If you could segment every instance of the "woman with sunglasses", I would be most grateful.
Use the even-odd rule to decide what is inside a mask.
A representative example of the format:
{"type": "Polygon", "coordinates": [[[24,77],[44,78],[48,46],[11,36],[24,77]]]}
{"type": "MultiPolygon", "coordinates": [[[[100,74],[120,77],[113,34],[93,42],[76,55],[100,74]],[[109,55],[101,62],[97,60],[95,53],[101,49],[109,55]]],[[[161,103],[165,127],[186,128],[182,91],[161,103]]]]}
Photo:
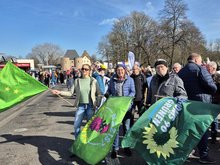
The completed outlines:
{"type": "Polygon", "coordinates": [[[65,96],[71,96],[75,93],[76,93],[76,97],[74,106],[78,107],[77,108],[76,114],[75,116],[74,127],[75,133],[74,131],[75,138],[79,135],[80,131],[80,129],[84,116],[86,116],[88,122],[88,120],[90,120],[94,113],[96,106],[98,106],[97,96],[102,94],[101,93],[98,84],[95,78],[91,77],[91,69],[90,65],[86,64],[83,64],[81,70],[82,74],[82,78],[78,78],[74,81],[74,85],[72,86],[70,91],[64,91],[52,90],[52,93],[55,94],[65,96]]]}

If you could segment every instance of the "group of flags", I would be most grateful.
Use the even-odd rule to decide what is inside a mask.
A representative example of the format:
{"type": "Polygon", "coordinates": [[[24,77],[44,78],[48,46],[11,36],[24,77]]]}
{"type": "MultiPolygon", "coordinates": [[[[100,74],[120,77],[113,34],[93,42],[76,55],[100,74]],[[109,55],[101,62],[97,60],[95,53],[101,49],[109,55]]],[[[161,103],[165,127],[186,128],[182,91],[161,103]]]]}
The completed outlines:
{"type": "MultiPolygon", "coordinates": [[[[127,147],[134,148],[149,165],[160,164],[183,164],[193,149],[198,143],[203,135],[220,112],[220,105],[208,104],[196,101],[166,97],[161,99],[154,104],[147,110],[143,114],[135,123],[127,133],[122,141],[122,146],[123,148],[127,147]]],[[[85,125],[80,134],[73,143],[71,147],[71,152],[90,164],[96,164],[105,158],[111,149],[114,140],[118,131],[120,125],[127,111],[131,106],[133,97],[125,97],[109,97],[89,122],[85,125]]],[[[4,68],[0,72],[0,112],[5,110],[16,104],[25,100],[31,96],[35,95],[48,89],[49,88],[39,82],[23,71],[18,68],[9,61],[4,68]]]]}
{"type": "MultiPolygon", "coordinates": [[[[170,164],[183,164],[191,152],[198,143],[203,135],[220,112],[220,106],[213,104],[206,104],[202,102],[166,97],[161,99],[154,104],[147,110],[143,114],[135,123],[127,133],[122,141],[122,148],[129,147],[135,149],[149,165],[170,164]]],[[[132,98],[126,97],[110,97],[103,105],[98,112],[86,125],[71,147],[72,153],[80,157],[89,164],[95,164],[104,159],[111,149],[115,136],[126,112],[130,106],[132,98]],[[102,131],[105,125],[107,128],[104,132],[102,131]]]]}

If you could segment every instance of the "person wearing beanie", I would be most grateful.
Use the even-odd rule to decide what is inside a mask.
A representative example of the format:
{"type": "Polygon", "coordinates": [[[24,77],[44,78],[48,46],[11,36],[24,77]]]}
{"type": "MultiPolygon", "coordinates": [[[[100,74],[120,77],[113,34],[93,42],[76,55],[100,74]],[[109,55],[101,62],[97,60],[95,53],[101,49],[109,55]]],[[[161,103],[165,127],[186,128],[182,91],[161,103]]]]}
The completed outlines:
{"type": "Polygon", "coordinates": [[[126,70],[126,66],[123,64],[117,64],[115,69],[117,70],[119,67],[124,68],[122,69],[126,70]]]}
{"type": "Polygon", "coordinates": [[[153,104],[158,100],[163,97],[169,96],[172,97],[176,97],[187,98],[187,94],[183,84],[183,81],[175,74],[169,74],[168,68],[168,64],[166,60],[162,59],[159,59],[155,62],[154,67],[155,65],[156,74],[153,76],[148,89],[147,94],[146,105],[147,103],[148,107],[153,104]]]}
{"type": "Polygon", "coordinates": [[[157,65],[161,65],[162,64],[167,67],[168,67],[167,61],[163,59],[160,59],[156,60],[156,61],[154,65],[155,69],[157,65]]]}
{"type": "MultiPolygon", "coordinates": [[[[107,97],[110,96],[129,96],[134,97],[135,95],[135,88],[134,81],[130,76],[126,74],[126,69],[125,65],[121,64],[118,64],[115,69],[116,70],[116,74],[113,75],[109,82],[108,90],[107,91],[105,96],[107,97]]],[[[126,132],[130,128],[131,112],[131,108],[126,114],[122,122],[122,127],[124,131],[125,134],[126,132]]],[[[111,155],[112,160],[113,159],[117,158],[119,147],[119,132],[118,132],[114,141],[113,148],[111,155]]],[[[132,154],[132,153],[129,148],[124,148],[125,155],[127,156],[131,156],[132,154]]]]}

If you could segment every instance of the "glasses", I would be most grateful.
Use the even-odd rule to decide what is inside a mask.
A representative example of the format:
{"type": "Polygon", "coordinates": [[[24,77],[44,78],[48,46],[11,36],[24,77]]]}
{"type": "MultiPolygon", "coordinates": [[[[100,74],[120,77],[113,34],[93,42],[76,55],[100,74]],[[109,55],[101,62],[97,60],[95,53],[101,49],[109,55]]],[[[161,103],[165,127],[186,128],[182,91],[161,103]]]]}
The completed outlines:
{"type": "Polygon", "coordinates": [[[89,71],[91,69],[85,68],[80,69],[83,71],[89,71]]]}

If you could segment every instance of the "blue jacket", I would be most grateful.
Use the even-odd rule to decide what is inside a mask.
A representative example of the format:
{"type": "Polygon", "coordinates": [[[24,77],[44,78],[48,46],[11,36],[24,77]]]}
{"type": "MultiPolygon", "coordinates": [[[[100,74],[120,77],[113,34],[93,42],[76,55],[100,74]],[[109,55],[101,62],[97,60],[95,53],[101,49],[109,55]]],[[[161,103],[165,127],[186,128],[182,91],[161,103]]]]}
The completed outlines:
{"type": "Polygon", "coordinates": [[[95,72],[92,74],[92,78],[93,76],[97,81],[102,95],[104,95],[105,91],[105,85],[103,79],[103,78],[99,73],[95,72]]]}
{"type": "Polygon", "coordinates": [[[197,64],[193,62],[189,62],[186,66],[181,69],[178,74],[181,79],[183,80],[185,89],[186,89],[188,97],[189,100],[193,100],[200,101],[208,103],[211,103],[212,99],[211,100],[212,96],[211,95],[215,93],[217,91],[217,87],[214,82],[210,74],[205,67],[198,65],[197,64]]]}
{"type": "MultiPolygon", "coordinates": [[[[126,75],[125,80],[123,84],[123,96],[130,96],[134,97],[135,95],[135,88],[134,81],[130,76],[126,75]]],[[[114,96],[116,96],[116,86],[117,78],[116,73],[115,76],[114,74],[110,80],[108,88],[107,94],[114,96]]]]}

